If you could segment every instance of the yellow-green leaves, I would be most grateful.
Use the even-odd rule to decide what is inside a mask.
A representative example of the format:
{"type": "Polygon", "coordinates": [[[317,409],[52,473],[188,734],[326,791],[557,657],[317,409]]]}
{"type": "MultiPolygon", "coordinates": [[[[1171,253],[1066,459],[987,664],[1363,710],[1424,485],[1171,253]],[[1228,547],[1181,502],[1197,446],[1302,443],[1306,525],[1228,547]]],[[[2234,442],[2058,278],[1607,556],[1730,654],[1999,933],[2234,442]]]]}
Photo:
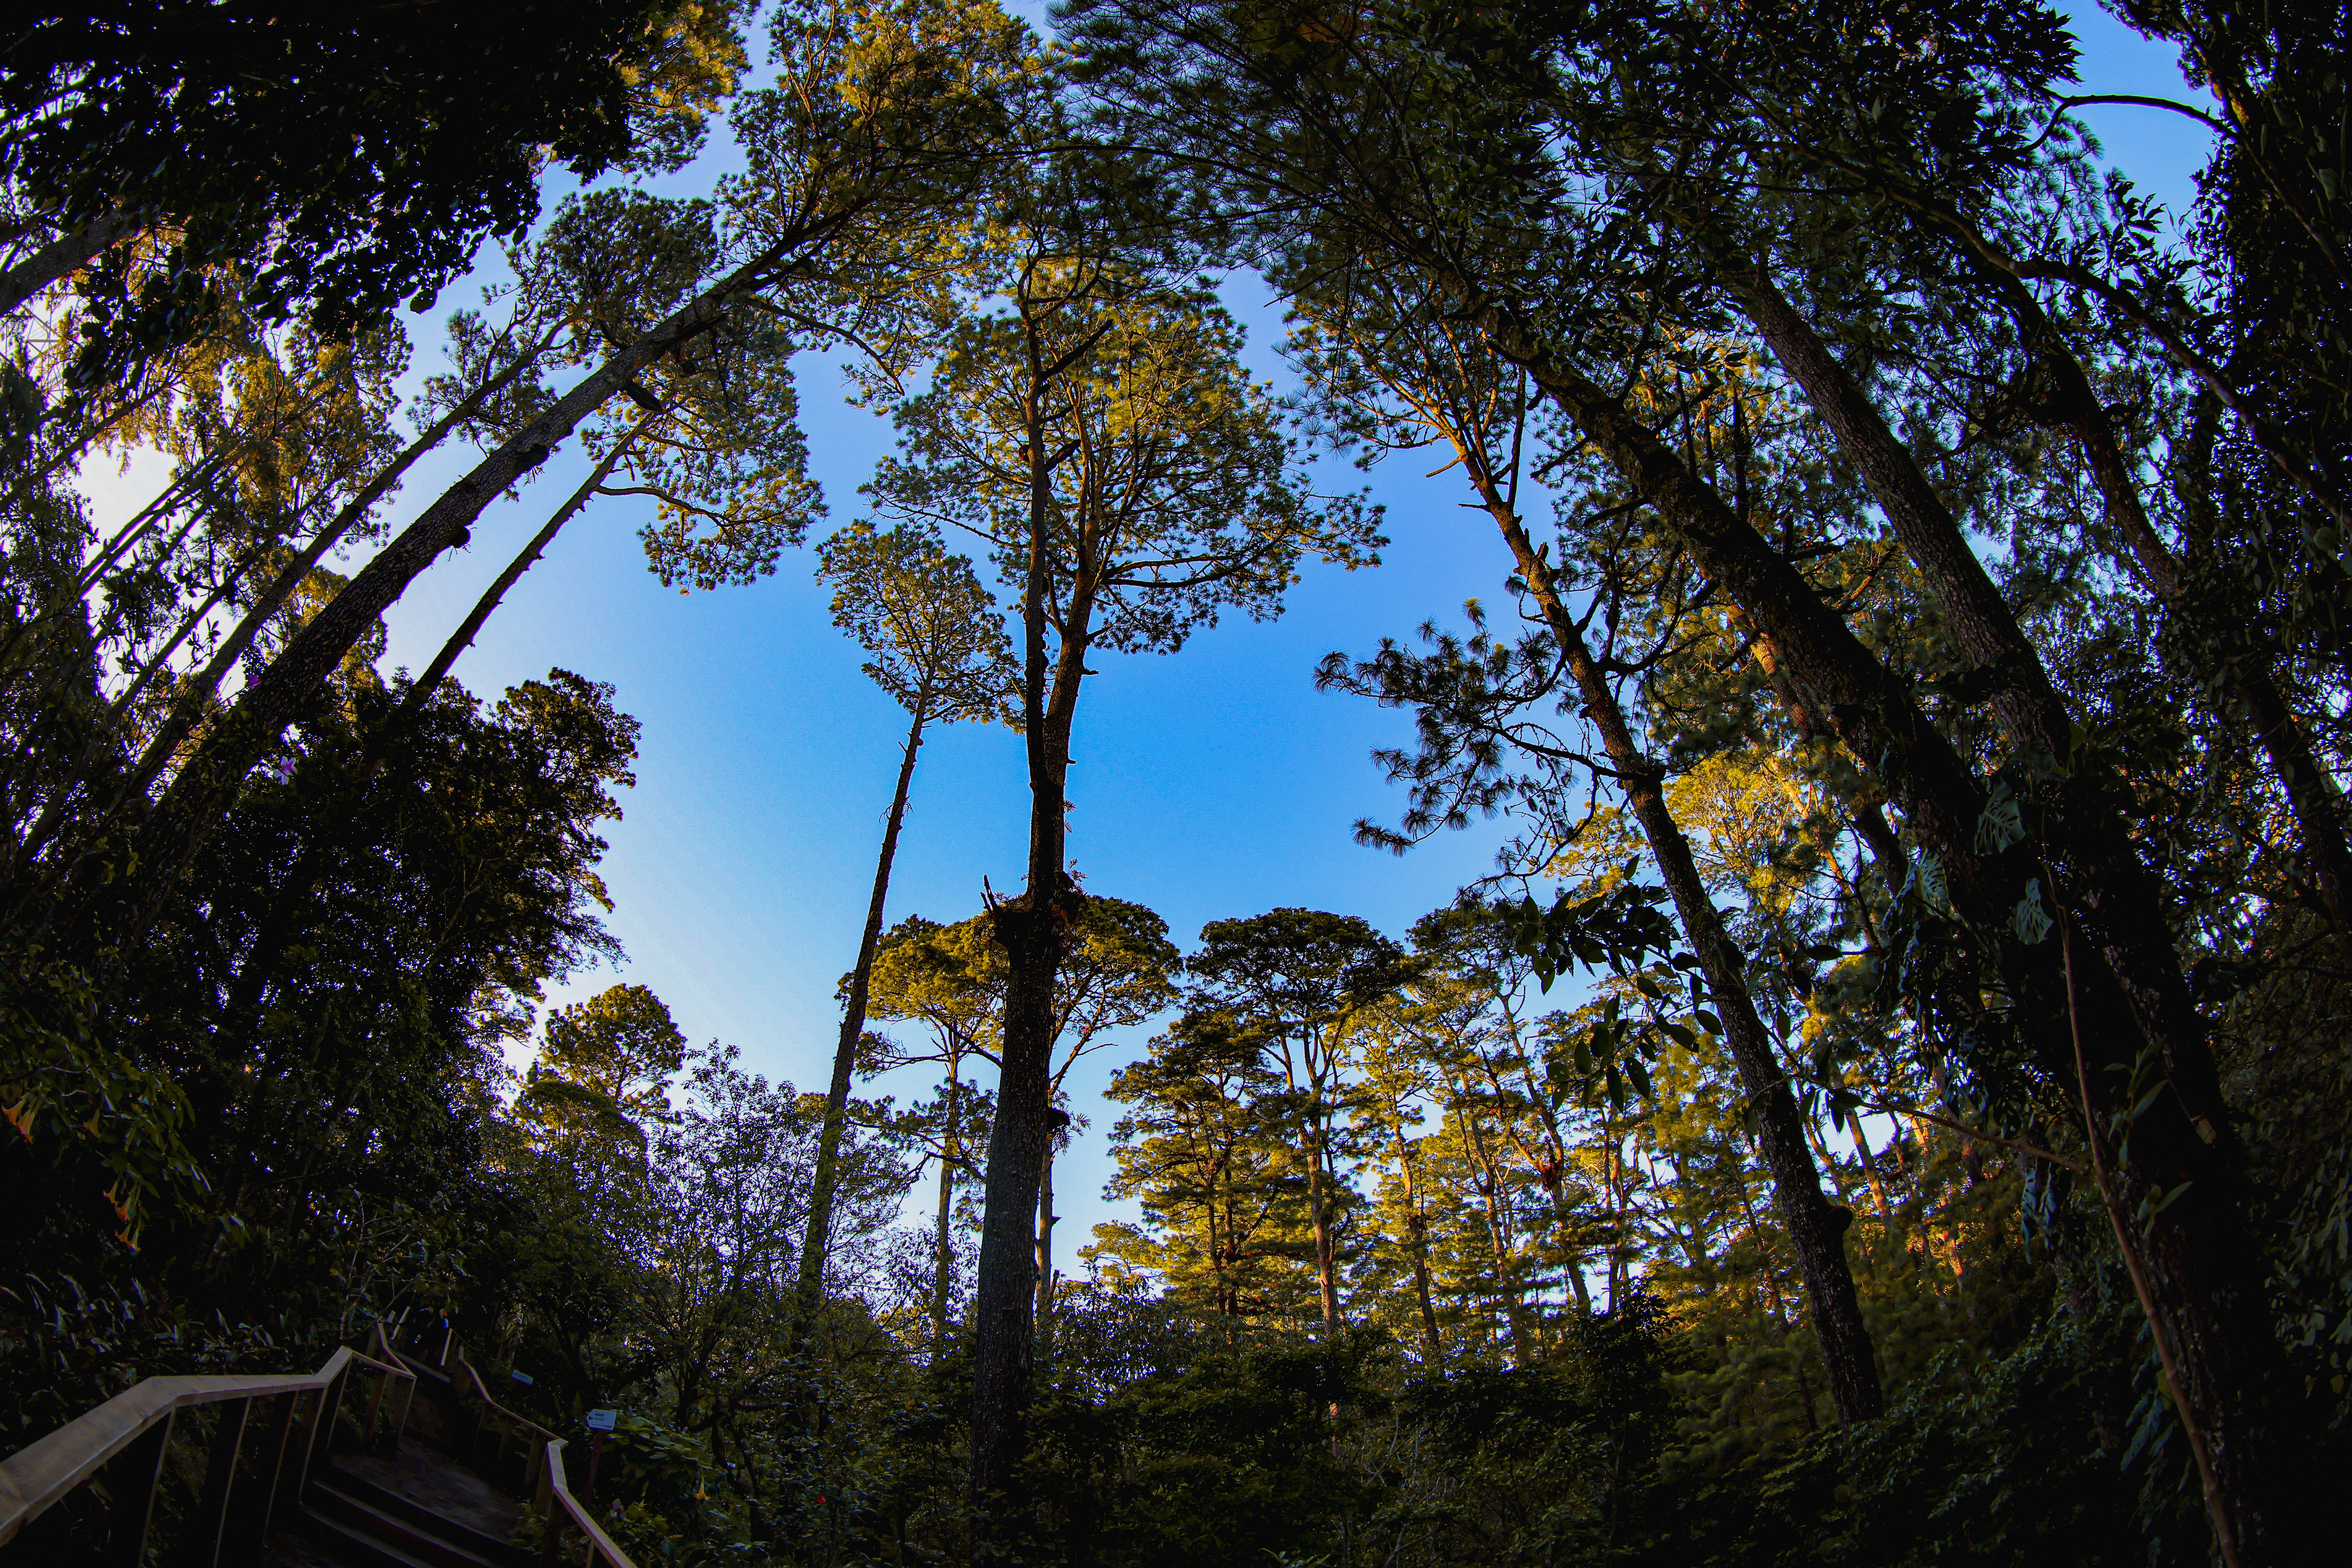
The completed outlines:
{"type": "Polygon", "coordinates": [[[885,530],[862,522],[835,534],[819,548],[819,579],[833,587],[833,620],[875,657],[864,666],[866,672],[912,713],[928,720],[1014,722],[1018,668],[995,602],[978,580],[968,558],[950,553],[930,532],[903,525],[885,530]]]}
{"type": "Polygon", "coordinates": [[[898,407],[906,457],[885,462],[868,489],[885,514],[962,529],[989,542],[1007,584],[1026,580],[1033,527],[1042,537],[1048,619],[1061,634],[1127,651],[1172,651],[1227,606],[1272,616],[1307,554],[1349,565],[1377,563],[1377,512],[1353,497],[1317,497],[1276,402],[1240,363],[1241,331],[1208,293],[1087,256],[1032,254],[1009,290],[1005,310],[969,313],[951,332],[929,391],[898,407]]]}
{"type": "Polygon", "coordinates": [[[551,1131],[590,1131],[645,1141],[637,1121],[668,1116],[667,1083],[684,1063],[685,1041],[660,999],[647,987],[617,984],[588,1001],[560,1009],[548,1018],[542,1049],[520,1100],[527,1117],[551,1131]]]}

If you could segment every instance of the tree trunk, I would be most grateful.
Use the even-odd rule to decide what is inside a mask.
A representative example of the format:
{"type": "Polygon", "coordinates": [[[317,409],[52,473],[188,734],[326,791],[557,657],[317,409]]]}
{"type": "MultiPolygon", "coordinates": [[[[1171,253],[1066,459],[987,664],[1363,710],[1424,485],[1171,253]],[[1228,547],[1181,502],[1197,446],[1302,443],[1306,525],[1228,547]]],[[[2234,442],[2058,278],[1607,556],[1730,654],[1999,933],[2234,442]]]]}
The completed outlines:
{"type": "MultiPolygon", "coordinates": [[[[1580,1249],[1569,1259],[1565,1274],[1581,1318],[1590,1319],[1594,1312],[1588,1284],[1583,1274],[1584,1255],[1580,1249]]],[[[1564,1193],[1555,1191],[1553,1195],[1555,1209],[1564,1222],[1568,1214],[1564,1193]]]]}
{"type": "MultiPolygon", "coordinates": [[[[1736,291],[1774,355],[1802,388],[1872,490],[1970,658],[2001,678],[1991,704],[2015,745],[2047,757],[2067,774],[2049,783],[2063,806],[2046,826],[2059,868],[2072,871],[2066,900],[2142,978],[2126,981],[2166,1017],[2165,1033],[2202,1036],[2179,988],[2169,934],[2162,926],[2163,891],[2135,853],[2116,806],[2090,778],[2072,774],[2073,719],[2033,647],[1927,476],[1863,389],[1759,265],[1735,256],[1728,258],[1736,291]]],[[[2324,901],[2347,952],[2352,952],[2352,919],[2346,903],[2352,863],[2327,776],[2270,676],[2267,661],[2250,648],[2220,659],[2278,774],[2312,858],[2324,901]]],[[[2027,330],[2048,342],[2042,357],[2060,384],[2061,405],[2082,443],[2113,526],[2126,538],[2145,576],[2199,647],[2244,642],[2202,624],[2183,589],[2179,565],[2148,521],[2105,415],[2078,363],[2054,342],[2054,330],[2026,294],[2027,330]]],[[[2192,1079],[2209,1070],[2197,1063],[2182,1064],[2192,1079]]]]}
{"type": "Polygon", "coordinates": [[[1859,1115],[1849,1113],[1847,1119],[1848,1129],[1885,1228],[1889,1236],[1895,1235],[1895,1222],[1881,1173],[1869,1144],[1859,1115]]]}
{"type": "Polygon", "coordinates": [[[127,216],[101,217],[58,236],[0,276],[0,314],[11,314],[43,291],[81,268],[113,245],[140,232],[144,225],[127,216]]]}
{"type": "MultiPolygon", "coordinates": [[[[2081,445],[2107,517],[2161,601],[2179,618],[2199,662],[2244,706],[2294,816],[2340,945],[2352,955],[2352,850],[2328,773],[2279,689],[2273,670],[2281,651],[2246,621],[2210,615],[2188,591],[2178,563],[2148,519],[2108,416],[2080,363],[2024,280],[2000,252],[1956,215],[1937,211],[1930,220],[1958,237],[1972,261],[2016,319],[2027,343],[2054,383],[2057,416],[2081,445]]],[[[2245,429],[2290,479],[2305,486],[2344,522],[2344,511],[2267,440],[2260,421],[2240,408],[2245,429]]],[[[2208,395],[2218,395],[2218,383],[2207,381],[2208,395]]],[[[2259,1536],[2259,1521],[2247,1522],[2259,1536]]]]}
{"type": "MultiPolygon", "coordinates": [[[[143,792],[169,762],[206,711],[208,702],[229,670],[319,563],[420,459],[535,360],[540,345],[536,345],[449,410],[359,490],[266,588],[198,674],[183,685],[167,717],[152,734],[131,770],[110,786],[100,816],[110,815],[143,792]]],[[[12,852],[11,875],[23,871],[57,827],[74,792],[69,788],[60,792],[12,852]]],[[[89,784],[86,766],[78,772],[78,783],[89,784]]]]}
{"type": "Polygon", "coordinates": [[[1407,1245],[1412,1262],[1416,1300],[1423,1333],[1425,1354],[1431,1365],[1443,1362],[1441,1340],[1433,1306],[1427,1260],[1426,1222],[1421,1208],[1418,1193],[1413,1181],[1412,1152],[1404,1139],[1401,1110],[1396,1133],[1402,1193],[1407,1207],[1407,1245]]]}
{"type": "MultiPolygon", "coordinates": [[[[1557,640],[1652,851],[1704,974],[1744,1090],[1757,1114],[1759,1142],[1784,1226],[1796,1246],[1812,1319],[1841,1418],[1848,1424],[1882,1415],[1885,1406],[1871,1341],[1862,1318],[1843,1240],[1852,1213],[1825,1200],[1802,1129],[1801,1114],[1744,980],[1744,960],[1728,939],[1697,868],[1690,845],[1664,803],[1663,769],[1638,748],[1609,679],[1597,664],[1559,591],[1550,563],[1538,552],[1483,462],[1474,462],[1471,476],[1557,640]]],[[[1612,1289],[1616,1284],[1612,1246],[1612,1289]]]]}
{"type": "Polygon", "coordinates": [[[1319,1108],[1309,1108],[1309,1133],[1306,1151],[1311,1228],[1316,1249],[1318,1300],[1326,1338],[1337,1333],[1339,1317],[1336,1283],[1334,1251],[1323,1187],[1324,1166],[1319,1108]]]}
{"type": "Polygon", "coordinates": [[[470,645],[506,594],[538,560],[563,526],[588,503],[623,457],[656,416],[648,413],[592,470],[589,476],[501,572],[420,676],[416,678],[404,701],[404,709],[412,710],[425,702],[458,657],[470,645]]]}
{"type": "Polygon", "coordinates": [[[1037,1360],[1042,1363],[1051,1353],[1053,1297],[1052,1232],[1056,1217],[1053,1212],[1053,1152],[1050,1146],[1041,1170],[1036,1218],[1036,1296],[1034,1313],[1037,1360]]]}
{"type": "MultiPolygon", "coordinates": [[[[2162,892],[2133,849],[2113,807],[2072,779],[2062,783],[2054,858],[2080,860],[2064,903],[2086,927],[2123,995],[2092,1005],[2094,1018],[2136,1017],[2178,1093],[2133,1121],[2132,1160],[2116,1172],[2120,1195],[2132,1208],[2188,1179],[2189,1195],[2163,1211],[2150,1230],[2147,1268],[2165,1277],[2153,1289],[2152,1329],[2173,1348],[2182,1368],[2188,1420],[2210,1443],[2216,1483],[2209,1500],[2217,1534],[2231,1546],[2242,1567],[2267,1559],[2265,1515],[2276,1489],[2263,1482],[2272,1436],[2263,1388],[2275,1346],[2252,1282],[2260,1273],[2237,1211],[2234,1152],[2214,1067],[2162,917],[2162,892]]],[[[2037,739],[2062,761],[2064,710],[2034,652],[1916,463],[1853,381],[1759,268],[1740,287],[1768,342],[1855,459],[1971,655],[2011,674],[1996,707],[2012,734],[2037,739]]],[[[2096,394],[2028,289],[2008,276],[1996,279],[2057,385],[2062,414],[2081,442],[2114,527],[2124,536],[2142,571],[2192,638],[2231,646],[2195,613],[2168,550],[2150,524],[2096,394]]],[[[2340,940],[2352,946],[2345,894],[2352,866],[2328,781],[2272,679],[2265,651],[2250,647],[2221,660],[2288,795],[2340,940]]],[[[2103,1115],[2119,1115],[2116,1081],[2137,1055],[2107,1026],[2089,1029],[2093,1089],[2103,1115]]]]}
{"type": "Polygon", "coordinates": [[[828,1248],[831,1215],[837,1190],[839,1153],[856,1054],[867,1012],[871,974],[882,930],[889,879],[929,711],[929,687],[918,694],[898,773],[856,963],[853,968],[826,1095],[825,1112],[813,1179],[809,1212],[797,1275],[797,1331],[803,1334],[814,1321],[822,1300],[824,1266],[828,1248]]]}
{"type": "Polygon", "coordinates": [[[1030,383],[1024,414],[1031,466],[1028,559],[1024,595],[1024,713],[1030,789],[1029,884],[1022,896],[997,905],[991,914],[995,941],[1006,951],[1008,971],[997,1105],[987,1160],[982,1244],[972,1315],[975,1341],[971,1483],[976,1535],[985,1552],[1025,1446],[1025,1417],[1032,1390],[1034,1291],[1032,1217],[1050,1137],[1050,1055],[1056,1027],[1054,988],[1071,910],[1083,897],[1065,870],[1068,739],[1085,669],[1094,590],[1083,577],[1073,584],[1048,701],[1046,621],[1048,531],[1053,502],[1040,405],[1048,378],[1034,325],[1029,324],[1030,383]]]}
{"type": "Polygon", "coordinates": [[[946,1123],[942,1142],[934,1250],[934,1276],[931,1311],[933,1332],[931,1358],[935,1365],[944,1357],[948,1336],[949,1301],[952,1266],[951,1223],[955,1167],[961,1156],[958,1133],[959,1058],[952,1052],[949,1058],[949,1074],[945,1095],[946,1123]]]}

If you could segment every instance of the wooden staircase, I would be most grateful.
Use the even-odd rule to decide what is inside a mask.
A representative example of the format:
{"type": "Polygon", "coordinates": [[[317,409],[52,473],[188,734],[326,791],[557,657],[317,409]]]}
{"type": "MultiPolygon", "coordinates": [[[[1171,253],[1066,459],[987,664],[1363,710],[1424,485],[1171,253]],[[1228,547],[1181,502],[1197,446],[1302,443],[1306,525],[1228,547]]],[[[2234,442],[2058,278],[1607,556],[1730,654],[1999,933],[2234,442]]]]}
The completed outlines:
{"type": "Polygon", "coordinates": [[[268,1542],[264,1562],[277,1568],[534,1568],[538,1559],[511,1542],[527,1511],[523,1499],[493,1484],[465,1459],[463,1436],[471,1424],[453,1416],[442,1403],[451,1398],[446,1381],[413,1366],[421,1375],[407,1434],[390,1452],[341,1454],[311,1482],[298,1514],[280,1524],[268,1542]]]}
{"type": "Polygon", "coordinates": [[[591,1568],[635,1568],[568,1489],[562,1439],[495,1403],[445,1323],[397,1340],[377,1325],[362,1351],[340,1350],[313,1375],[152,1378],[0,1462],[0,1568],[41,1568],[77,1563],[141,1568],[155,1536],[168,1561],[193,1568],[521,1568],[567,1562],[591,1568]],[[173,1447],[176,1417],[192,1410],[209,1457],[191,1507],[156,1509],[163,1478],[189,1455],[173,1447]],[[518,1531],[531,1515],[539,1520],[539,1552],[514,1544],[518,1531]],[[355,1374],[373,1384],[362,1411],[350,1395],[355,1374]]]}

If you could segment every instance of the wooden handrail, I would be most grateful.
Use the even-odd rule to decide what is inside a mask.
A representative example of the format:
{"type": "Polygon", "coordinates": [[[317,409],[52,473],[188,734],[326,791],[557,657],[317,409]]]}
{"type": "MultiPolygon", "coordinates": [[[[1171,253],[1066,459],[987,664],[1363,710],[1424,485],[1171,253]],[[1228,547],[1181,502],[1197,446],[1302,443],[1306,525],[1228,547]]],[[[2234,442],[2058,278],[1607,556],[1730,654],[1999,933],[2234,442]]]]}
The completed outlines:
{"type": "Polygon", "coordinates": [[[522,1487],[543,1526],[543,1553],[551,1563],[561,1554],[563,1531],[568,1524],[586,1538],[581,1568],[636,1568],[630,1557],[594,1521],[583,1502],[569,1489],[562,1456],[567,1442],[545,1427],[499,1404],[491,1395],[478,1371],[452,1333],[445,1333],[437,1359],[454,1391],[463,1389],[471,1402],[478,1405],[485,1420],[501,1422],[499,1455],[503,1458],[505,1439],[527,1434],[536,1441],[530,1444],[522,1487]]]}
{"type": "Polygon", "coordinates": [[[544,1448],[542,1462],[548,1483],[546,1555],[551,1561],[559,1554],[561,1531],[556,1516],[559,1510],[586,1536],[587,1549],[583,1557],[582,1568],[593,1568],[600,1561],[611,1568],[635,1568],[631,1559],[596,1523],[581,1502],[568,1489],[562,1454],[565,1442],[559,1438],[551,1440],[544,1448]]]}
{"type": "Polygon", "coordinates": [[[562,1442],[554,1433],[499,1404],[489,1394],[479,1375],[478,1370],[469,1362],[461,1362],[477,1400],[490,1413],[516,1426],[537,1435],[542,1442],[562,1442]]]}
{"type": "MultiPolygon", "coordinates": [[[[136,1542],[110,1543],[110,1555],[138,1561],[164,1447],[177,1411],[238,1401],[244,1407],[223,1420],[202,1511],[211,1517],[197,1522],[214,1532],[216,1560],[240,1444],[253,1399],[285,1398],[272,1439],[278,1446],[257,1516],[264,1532],[278,1500],[294,1401],[310,1393],[320,1396],[306,1439],[296,1452],[299,1493],[313,1462],[321,1457],[340,1407],[342,1384],[355,1364],[382,1373],[368,1415],[371,1428],[386,1389],[396,1380],[414,1387],[415,1376],[406,1367],[341,1347],[316,1373],[151,1377],[0,1461],[0,1547],[15,1540],[26,1525],[92,1478],[109,1461],[124,1460],[133,1468],[130,1487],[118,1489],[118,1508],[124,1510],[123,1531],[135,1516],[136,1542]]],[[[394,1439],[405,1425],[409,1400],[404,1395],[395,1416],[394,1439]]]]}

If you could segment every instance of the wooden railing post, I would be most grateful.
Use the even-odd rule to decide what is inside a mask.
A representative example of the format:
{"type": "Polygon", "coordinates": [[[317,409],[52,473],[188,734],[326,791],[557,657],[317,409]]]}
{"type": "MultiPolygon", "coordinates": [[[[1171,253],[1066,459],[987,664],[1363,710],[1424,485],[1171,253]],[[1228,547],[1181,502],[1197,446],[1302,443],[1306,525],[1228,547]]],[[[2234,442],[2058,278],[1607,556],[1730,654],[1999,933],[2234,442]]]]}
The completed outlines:
{"type": "Polygon", "coordinates": [[[221,1403],[202,1493],[194,1514],[187,1521],[179,1550],[183,1563],[217,1568],[233,1493],[243,1437],[252,1405],[250,1398],[221,1403]]]}
{"type": "Polygon", "coordinates": [[[329,1459],[343,1393],[350,1375],[350,1369],[347,1363],[321,1390],[312,1423],[313,1429],[307,1435],[302,1485],[306,1489],[311,1477],[321,1470],[329,1459]]]}
{"type": "Polygon", "coordinates": [[[542,1544],[542,1562],[551,1564],[558,1560],[562,1527],[569,1520],[557,1494],[565,1488],[560,1442],[542,1444],[541,1499],[544,1500],[543,1520],[545,1527],[542,1544]]]}
{"type": "Polygon", "coordinates": [[[164,1453],[175,1419],[169,1412],[151,1425],[107,1463],[105,1469],[113,1505],[102,1561],[108,1568],[142,1568],[147,1534],[164,1453]]]}
{"type": "MultiPolygon", "coordinates": [[[[416,1384],[414,1375],[397,1377],[393,1395],[394,1406],[390,1418],[391,1426],[384,1441],[386,1453],[396,1454],[410,1417],[416,1384]]],[[[373,1330],[373,1347],[387,1368],[404,1368],[394,1334],[379,1319],[373,1330]]],[[[386,1381],[395,1381],[391,1373],[387,1372],[386,1381]]]]}
{"type": "Polygon", "coordinates": [[[361,1424],[361,1447],[363,1451],[374,1449],[377,1442],[377,1426],[391,1380],[389,1373],[378,1372],[374,1376],[364,1415],[361,1424]]]}
{"type": "Polygon", "coordinates": [[[268,1422],[251,1489],[245,1500],[234,1508],[232,1524],[225,1539],[224,1557],[234,1564],[258,1561],[279,1507],[289,1455],[289,1438],[298,1395],[290,1393],[271,1397],[268,1422]]]}
{"type": "MultiPolygon", "coordinates": [[[[396,1411],[391,1432],[390,1451],[396,1454],[410,1418],[417,1381],[412,1376],[401,1382],[396,1411]]],[[[395,1359],[393,1364],[400,1364],[395,1359]]]]}

